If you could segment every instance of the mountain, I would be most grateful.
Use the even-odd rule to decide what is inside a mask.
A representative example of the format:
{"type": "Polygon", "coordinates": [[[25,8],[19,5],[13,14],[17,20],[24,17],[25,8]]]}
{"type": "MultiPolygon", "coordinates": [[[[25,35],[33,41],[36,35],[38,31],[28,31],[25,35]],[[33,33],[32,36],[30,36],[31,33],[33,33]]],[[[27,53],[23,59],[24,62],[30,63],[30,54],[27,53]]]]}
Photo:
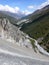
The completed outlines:
{"type": "MultiPolygon", "coordinates": [[[[31,18],[29,21],[29,18],[27,20],[27,18],[20,21],[20,19],[18,22],[17,18],[13,17],[13,15],[5,12],[4,14],[4,12],[0,12],[0,65],[33,65],[31,64],[35,65],[36,63],[36,65],[40,64],[44,65],[42,64],[46,65],[44,64],[48,65],[49,63],[49,57],[46,57],[49,56],[49,52],[48,54],[42,47],[39,46],[41,45],[39,45],[37,40],[33,39],[23,32],[22,32],[18,26],[20,25],[20,26],[24,27],[23,26],[24,23],[25,25],[29,23],[30,22],[31,25],[32,20],[31,22],[31,18]],[[16,24],[20,24],[18,25],[16,24]],[[35,51],[36,49],[36,53],[35,51]],[[47,56],[45,56],[46,54],[47,56]]],[[[49,33],[47,36],[46,34],[43,40],[48,38],[49,33]]]]}
{"type": "Polygon", "coordinates": [[[2,17],[0,19],[0,38],[1,38],[7,41],[14,43],[15,44],[19,44],[17,45],[22,46],[32,48],[32,46],[30,40],[28,39],[26,34],[19,30],[18,26],[13,25],[8,18],[2,17]]]}
{"type": "Polygon", "coordinates": [[[8,18],[9,19],[11,23],[16,25],[17,19],[18,18],[15,18],[11,15],[10,17],[9,13],[1,11],[0,12],[0,18],[8,18]]]}
{"type": "Polygon", "coordinates": [[[26,23],[30,22],[28,23],[37,22],[34,20],[39,19],[41,18],[39,17],[42,17],[43,15],[43,17],[47,15],[49,12],[49,5],[45,6],[44,8],[36,10],[36,11],[31,14],[27,15],[29,16],[22,17],[20,20],[19,18],[18,25],[22,25],[22,24],[26,23]]]}
{"type": "Polygon", "coordinates": [[[25,16],[24,14],[20,13],[14,13],[6,11],[0,11],[1,12],[7,15],[14,17],[14,18],[19,19],[25,16]]]}
{"type": "Polygon", "coordinates": [[[24,21],[18,25],[22,26],[21,27],[21,30],[26,33],[31,37],[37,40],[41,46],[45,49],[49,51],[49,5],[45,6],[44,8],[40,9],[29,15],[23,18],[21,21],[25,19],[27,21],[24,21]],[[22,24],[23,25],[21,25],[21,24],[22,24]],[[40,40],[40,41],[39,42],[39,40],[40,40]],[[43,41],[44,41],[44,42],[43,43],[43,41]]]}
{"type": "Polygon", "coordinates": [[[17,21],[26,15],[19,13],[20,14],[16,13],[18,14],[14,13],[13,13],[6,11],[0,11],[0,17],[4,17],[9,19],[11,23],[17,26],[17,24],[15,23],[19,22],[17,21]]]}

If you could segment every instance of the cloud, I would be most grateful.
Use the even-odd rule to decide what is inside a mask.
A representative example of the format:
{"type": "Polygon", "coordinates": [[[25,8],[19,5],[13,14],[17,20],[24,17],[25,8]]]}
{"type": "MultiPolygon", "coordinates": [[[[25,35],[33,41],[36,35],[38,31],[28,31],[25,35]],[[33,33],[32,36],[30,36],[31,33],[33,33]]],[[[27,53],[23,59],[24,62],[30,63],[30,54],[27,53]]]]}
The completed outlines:
{"type": "Polygon", "coordinates": [[[16,7],[14,8],[7,5],[3,6],[4,5],[0,5],[0,10],[3,11],[8,11],[14,13],[18,13],[19,9],[20,11],[19,7],[16,7]]]}
{"type": "Polygon", "coordinates": [[[48,0],[48,1],[49,1],[49,0],[48,0]]]}
{"type": "Polygon", "coordinates": [[[26,15],[33,13],[27,10],[26,10],[21,12],[26,15]]]}
{"type": "Polygon", "coordinates": [[[49,5],[49,0],[46,0],[46,1],[39,5],[32,5],[28,6],[28,8],[29,10],[25,10],[24,13],[26,13],[26,15],[30,14],[34,11],[38,9],[40,9],[46,6],[47,5],[49,5]],[[32,10],[30,13],[29,9],[30,10],[32,10]]]}
{"type": "Polygon", "coordinates": [[[14,7],[14,8],[8,5],[4,5],[4,6],[0,4],[0,11],[7,11],[13,13],[22,14],[23,15],[27,15],[31,13],[32,12],[30,12],[27,10],[21,11],[19,7],[14,7]]]}
{"type": "Polygon", "coordinates": [[[32,5],[28,6],[28,9],[33,9],[34,7],[35,6],[32,5]]]}
{"type": "Polygon", "coordinates": [[[14,7],[14,8],[8,5],[4,5],[4,6],[0,4],[0,11],[6,11],[19,14],[26,15],[30,14],[31,12],[28,10],[21,11],[19,7],[14,7]]]}
{"type": "Polygon", "coordinates": [[[40,9],[44,7],[49,4],[49,0],[47,0],[47,1],[38,6],[37,8],[40,9]]]}
{"type": "Polygon", "coordinates": [[[34,11],[38,9],[40,9],[44,7],[49,4],[49,0],[45,0],[47,1],[45,2],[40,5],[30,5],[26,8],[27,9],[23,11],[22,12],[20,8],[16,6],[17,7],[12,7],[8,5],[1,5],[0,3],[0,10],[2,11],[6,11],[19,14],[26,15],[30,14],[34,11]]]}

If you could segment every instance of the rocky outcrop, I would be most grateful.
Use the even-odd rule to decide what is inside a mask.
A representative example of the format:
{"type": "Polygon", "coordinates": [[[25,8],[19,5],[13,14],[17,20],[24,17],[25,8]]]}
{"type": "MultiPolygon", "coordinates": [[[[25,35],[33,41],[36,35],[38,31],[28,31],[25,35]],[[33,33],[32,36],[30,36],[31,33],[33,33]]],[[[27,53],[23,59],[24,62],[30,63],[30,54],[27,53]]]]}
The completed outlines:
{"type": "Polygon", "coordinates": [[[29,43],[31,43],[27,37],[26,38],[26,34],[19,30],[19,28],[10,23],[10,21],[6,18],[0,18],[0,38],[4,39],[13,43],[15,43],[19,45],[28,47],[32,48],[32,45],[29,43]]]}

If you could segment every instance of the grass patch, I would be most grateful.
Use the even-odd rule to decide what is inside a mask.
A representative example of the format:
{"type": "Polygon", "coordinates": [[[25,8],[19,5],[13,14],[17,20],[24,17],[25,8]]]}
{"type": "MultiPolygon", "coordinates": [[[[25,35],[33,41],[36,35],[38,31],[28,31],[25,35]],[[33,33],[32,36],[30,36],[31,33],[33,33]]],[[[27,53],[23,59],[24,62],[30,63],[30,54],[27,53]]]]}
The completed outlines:
{"type": "Polygon", "coordinates": [[[36,47],[34,43],[36,42],[32,39],[29,39],[31,42],[33,48],[36,53],[36,47]]]}

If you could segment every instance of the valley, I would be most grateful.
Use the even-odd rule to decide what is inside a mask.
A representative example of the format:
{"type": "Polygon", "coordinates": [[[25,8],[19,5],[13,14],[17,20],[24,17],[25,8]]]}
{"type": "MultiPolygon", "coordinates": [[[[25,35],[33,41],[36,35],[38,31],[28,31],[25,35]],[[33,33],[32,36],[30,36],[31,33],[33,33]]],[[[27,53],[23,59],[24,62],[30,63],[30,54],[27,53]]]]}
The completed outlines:
{"type": "Polygon", "coordinates": [[[39,43],[39,45],[41,45],[48,53],[49,51],[49,41],[48,43],[49,39],[49,5],[48,5],[43,8],[39,10],[38,10],[31,14],[25,17],[26,21],[27,22],[27,19],[29,19],[29,22],[28,23],[23,22],[25,23],[23,23],[19,24],[21,27],[20,31],[21,30],[27,34],[32,38],[37,39],[35,40],[42,39],[39,43]],[[23,25],[21,26],[21,24],[23,25]]]}
{"type": "Polygon", "coordinates": [[[9,12],[8,13],[4,11],[0,11],[0,64],[3,65],[48,65],[49,63],[49,5],[48,5],[43,8],[38,10],[33,13],[21,18],[17,18],[17,16],[16,15],[9,12]]]}

